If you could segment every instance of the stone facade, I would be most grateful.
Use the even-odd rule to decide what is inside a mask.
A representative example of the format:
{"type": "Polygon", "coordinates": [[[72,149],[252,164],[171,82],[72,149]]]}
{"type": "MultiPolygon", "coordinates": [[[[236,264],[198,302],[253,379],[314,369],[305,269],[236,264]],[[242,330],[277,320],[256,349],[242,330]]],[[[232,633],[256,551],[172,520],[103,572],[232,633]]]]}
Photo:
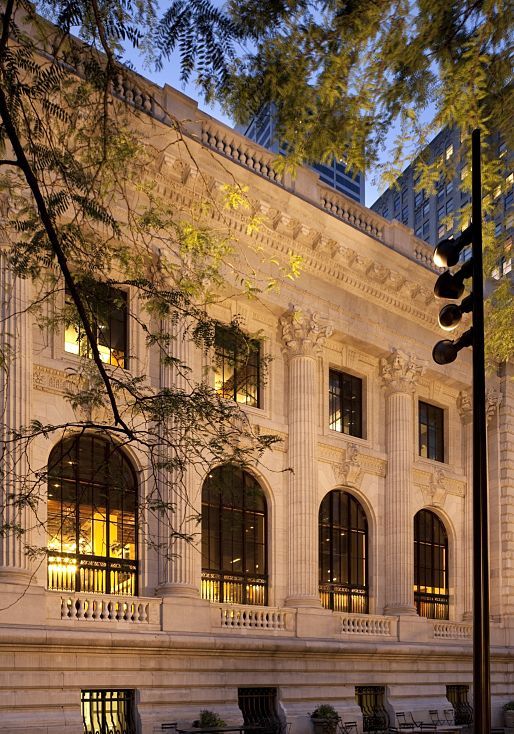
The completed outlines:
{"type": "MultiPolygon", "coordinates": [[[[140,98],[152,143],[167,149],[156,162],[158,191],[172,201],[191,202],[206,186],[212,193],[233,178],[248,189],[253,208],[263,216],[263,228],[249,236],[233,211],[225,214],[250,254],[257,246],[283,263],[291,252],[303,255],[302,277],[255,301],[239,301],[216,306],[214,316],[227,323],[235,313],[243,316],[245,329],[263,334],[265,351],[272,358],[260,408],[244,408],[254,427],[283,438],[255,474],[267,500],[268,606],[235,605],[201,599],[201,559],[198,530],[194,544],[177,541],[173,561],[161,560],[155,550],[141,548],[138,598],[47,591],[45,563],[29,562],[15,537],[2,539],[0,562],[0,731],[7,733],[44,732],[76,734],[82,733],[81,690],[105,689],[134,690],[135,717],[140,734],[158,733],[162,722],[176,721],[188,727],[202,709],[215,709],[227,722],[240,722],[238,687],[276,687],[279,708],[294,734],[310,734],[309,712],[319,703],[332,703],[344,719],[357,721],[362,732],[362,713],[356,701],[355,686],[383,686],[388,713],[448,708],[447,685],[468,685],[472,702],[470,462],[470,357],[462,352],[455,364],[441,368],[431,361],[431,347],[439,337],[429,250],[397,222],[390,222],[325,187],[311,170],[301,169],[294,180],[274,172],[271,155],[197,110],[193,102],[174,90],[149,87],[129,91],[132,105],[140,98]],[[360,502],[368,522],[369,614],[323,609],[318,590],[318,513],[323,498],[333,489],[343,489],[360,502]],[[429,509],[443,522],[448,536],[449,620],[418,617],[413,590],[413,517],[420,509],[429,509]],[[329,429],[329,369],[340,370],[363,380],[362,437],[329,429]],[[442,409],[444,417],[444,461],[421,458],[418,447],[419,400],[442,409]],[[163,110],[183,120],[187,146],[180,144],[163,110]],[[191,152],[203,176],[191,163],[191,152]]],[[[514,695],[514,581],[512,515],[514,492],[514,369],[507,364],[492,381],[488,440],[491,474],[492,696],[494,722],[500,722],[501,706],[514,695]]],[[[9,373],[0,372],[7,431],[35,419],[47,424],[75,417],[64,396],[75,357],[64,352],[63,333],[46,334],[33,327],[23,305],[29,297],[29,283],[17,281],[2,267],[2,339],[9,341],[14,360],[9,373]]],[[[171,367],[155,368],[139,333],[130,336],[137,359],[133,369],[149,374],[154,385],[167,386],[180,380],[171,367]]],[[[24,462],[44,468],[53,443],[41,437],[29,457],[20,457],[15,467],[22,482],[24,462]]],[[[189,503],[201,510],[201,479],[194,473],[188,479],[189,503]]],[[[180,339],[181,356],[200,372],[202,356],[180,339]]],[[[14,490],[3,474],[2,492],[12,494],[14,490]]],[[[167,528],[163,523],[155,532],[167,543],[167,528]]],[[[169,492],[173,477],[161,476],[164,490],[169,492]]]]}

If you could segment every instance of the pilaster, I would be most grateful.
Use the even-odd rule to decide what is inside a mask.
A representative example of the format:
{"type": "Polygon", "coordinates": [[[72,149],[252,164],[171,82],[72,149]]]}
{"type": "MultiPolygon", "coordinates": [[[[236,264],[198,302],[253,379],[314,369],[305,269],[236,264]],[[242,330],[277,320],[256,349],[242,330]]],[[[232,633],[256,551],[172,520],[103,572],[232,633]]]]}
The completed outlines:
{"type": "Polygon", "coordinates": [[[29,445],[21,440],[13,440],[13,432],[29,425],[31,417],[32,363],[32,321],[28,308],[30,304],[30,281],[16,276],[10,267],[7,248],[0,246],[0,306],[1,312],[0,355],[4,361],[0,370],[0,385],[1,407],[0,421],[1,459],[0,488],[1,499],[0,510],[0,522],[5,531],[0,535],[0,580],[11,583],[25,584],[30,582],[31,572],[28,559],[24,551],[25,547],[30,541],[27,535],[29,525],[27,505],[21,499],[30,489],[28,482],[30,471],[29,445]]]}
{"type": "Polygon", "coordinates": [[[331,326],[319,324],[318,314],[306,313],[294,306],[284,314],[280,320],[283,341],[288,359],[289,381],[288,400],[289,434],[288,464],[290,469],[289,484],[289,583],[286,605],[320,607],[318,585],[318,509],[317,464],[316,460],[318,419],[317,408],[319,399],[317,370],[318,358],[326,339],[332,332],[331,326]]]}
{"type": "Polygon", "coordinates": [[[463,621],[471,621],[473,617],[473,555],[472,504],[472,400],[470,392],[460,392],[457,401],[457,407],[462,423],[462,456],[464,472],[466,477],[466,491],[464,503],[464,521],[463,548],[464,560],[463,601],[464,610],[463,615],[463,621]]]}
{"type": "Polygon", "coordinates": [[[381,360],[380,367],[381,376],[386,398],[386,445],[388,456],[388,470],[386,478],[385,499],[386,597],[385,613],[415,615],[413,588],[414,542],[410,490],[414,449],[413,445],[414,423],[413,396],[417,382],[423,371],[423,367],[412,357],[395,348],[391,354],[381,360]]]}

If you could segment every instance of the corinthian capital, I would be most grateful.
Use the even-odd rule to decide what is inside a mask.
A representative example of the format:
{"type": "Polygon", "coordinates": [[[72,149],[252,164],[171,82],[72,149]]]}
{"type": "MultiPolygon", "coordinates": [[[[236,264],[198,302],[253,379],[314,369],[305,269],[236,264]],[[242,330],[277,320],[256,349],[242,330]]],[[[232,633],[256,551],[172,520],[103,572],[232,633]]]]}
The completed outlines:
{"type": "Polygon", "coordinates": [[[282,331],[282,338],[287,349],[292,356],[297,355],[314,356],[320,353],[326,338],[330,336],[333,330],[331,325],[322,326],[319,322],[319,315],[316,313],[306,313],[297,307],[293,306],[280,319],[280,324],[282,331]]]}
{"type": "Polygon", "coordinates": [[[391,354],[385,357],[380,360],[380,375],[382,379],[383,385],[389,392],[414,392],[418,380],[424,370],[424,365],[419,362],[414,356],[406,354],[400,350],[394,349],[391,354]]]}

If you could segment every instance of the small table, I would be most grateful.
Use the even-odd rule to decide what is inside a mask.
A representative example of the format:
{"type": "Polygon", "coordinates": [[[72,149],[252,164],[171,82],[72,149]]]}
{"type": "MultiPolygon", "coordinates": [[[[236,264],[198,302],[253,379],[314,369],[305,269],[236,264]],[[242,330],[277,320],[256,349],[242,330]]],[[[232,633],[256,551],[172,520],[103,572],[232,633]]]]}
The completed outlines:
{"type": "Polygon", "coordinates": [[[222,727],[200,728],[193,727],[193,728],[184,729],[176,728],[177,734],[226,734],[230,733],[249,734],[257,734],[266,730],[267,727],[256,725],[243,725],[238,725],[222,727]]]}

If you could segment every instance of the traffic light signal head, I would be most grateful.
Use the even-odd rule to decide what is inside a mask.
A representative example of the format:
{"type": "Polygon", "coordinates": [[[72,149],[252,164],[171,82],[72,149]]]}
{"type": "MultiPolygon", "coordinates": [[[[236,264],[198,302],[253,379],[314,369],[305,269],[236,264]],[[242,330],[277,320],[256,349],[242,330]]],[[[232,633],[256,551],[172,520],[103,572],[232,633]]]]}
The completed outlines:
{"type": "Polygon", "coordinates": [[[458,272],[452,274],[450,271],[446,271],[439,276],[434,287],[434,293],[437,298],[456,299],[460,298],[464,290],[464,280],[472,276],[472,261],[468,260],[458,272]]]}
{"type": "Polygon", "coordinates": [[[463,348],[472,345],[472,330],[471,328],[458,339],[453,341],[445,339],[438,342],[434,347],[432,353],[433,360],[439,365],[443,365],[451,363],[455,360],[459,351],[463,348]]]}
{"type": "Polygon", "coordinates": [[[472,225],[469,225],[456,240],[449,238],[443,240],[436,246],[433,257],[434,263],[439,267],[451,267],[457,264],[459,260],[460,254],[463,248],[470,244],[472,240],[472,225]]]}
{"type": "Polygon", "coordinates": [[[471,294],[463,300],[461,304],[448,304],[441,309],[438,319],[439,325],[442,329],[449,331],[453,330],[457,326],[461,319],[463,313],[469,313],[472,309],[472,296],[471,294]]]}

